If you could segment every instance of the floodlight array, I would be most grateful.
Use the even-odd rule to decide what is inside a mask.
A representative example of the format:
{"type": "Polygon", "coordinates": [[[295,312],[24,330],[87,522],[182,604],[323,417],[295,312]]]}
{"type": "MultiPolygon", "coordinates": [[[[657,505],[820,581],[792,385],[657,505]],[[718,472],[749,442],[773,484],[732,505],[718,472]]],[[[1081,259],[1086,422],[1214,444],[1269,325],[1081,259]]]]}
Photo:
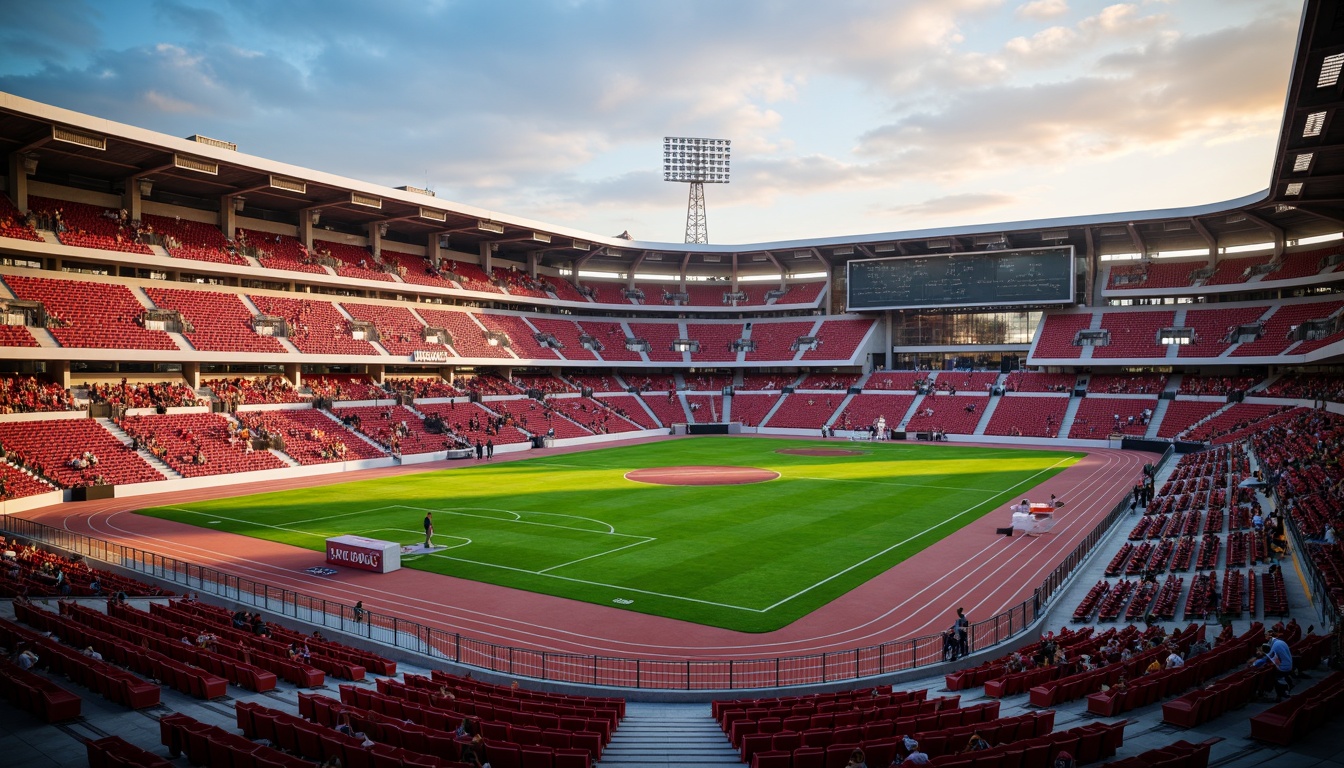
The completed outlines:
{"type": "Polygon", "coordinates": [[[664,181],[702,183],[729,183],[731,140],[685,137],[665,137],[663,155],[664,181]]]}

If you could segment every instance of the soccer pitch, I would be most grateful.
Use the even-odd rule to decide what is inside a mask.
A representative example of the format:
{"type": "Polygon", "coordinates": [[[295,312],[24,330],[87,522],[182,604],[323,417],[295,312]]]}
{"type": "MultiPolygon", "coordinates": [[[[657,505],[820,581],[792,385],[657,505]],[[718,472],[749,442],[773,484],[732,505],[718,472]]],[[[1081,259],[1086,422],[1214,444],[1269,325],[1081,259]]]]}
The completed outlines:
{"type": "Polygon", "coordinates": [[[499,463],[476,463],[462,468],[139,510],[143,514],[322,551],[326,537],[352,534],[412,544],[422,542],[424,512],[434,512],[435,542],[443,551],[404,559],[402,566],[746,632],[766,632],[785,626],[1013,499],[1080,460],[1081,453],[941,445],[707,437],[666,441],[499,463]],[[624,474],[633,469],[693,465],[747,466],[779,472],[776,480],[747,485],[667,486],[631,482],[624,474]],[[862,455],[837,457],[778,454],[780,450],[801,448],[854,449],[862,455]]]}

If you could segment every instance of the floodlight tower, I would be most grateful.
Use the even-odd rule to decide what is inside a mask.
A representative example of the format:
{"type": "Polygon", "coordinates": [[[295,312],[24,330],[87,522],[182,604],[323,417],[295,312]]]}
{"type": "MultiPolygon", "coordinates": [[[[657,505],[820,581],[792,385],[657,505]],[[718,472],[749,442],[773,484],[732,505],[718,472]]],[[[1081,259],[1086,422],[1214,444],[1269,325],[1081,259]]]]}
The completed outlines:
{"type": "Polygon", "coordinates": [[[664,181],[690,183],[685,238],[686,243],[708,243],[706,215],[703,184],[708,183],[729,183],[731,141],[727,139],[717,139],[682,137],[664,137],[663,165],[664,181]]]}

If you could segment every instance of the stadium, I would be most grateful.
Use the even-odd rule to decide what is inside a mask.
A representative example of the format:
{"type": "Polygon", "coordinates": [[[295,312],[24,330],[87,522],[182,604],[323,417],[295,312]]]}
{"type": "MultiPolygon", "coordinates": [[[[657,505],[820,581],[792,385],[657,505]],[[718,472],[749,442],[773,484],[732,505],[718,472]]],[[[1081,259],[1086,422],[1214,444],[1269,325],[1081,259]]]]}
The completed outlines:
{"type": "MultiPolygon", "coordinates": [[[[245,152],[219,137],[178,137],[0,91],[0,318],[0,529],[8,540],[0,582],[6,765],[525,766],[749,765],[764,768],[899,764],[916,740],[933,765],[990,767],[1337,765],[1328,725],[1344,691],[1337,620],[1344,597],[1344,551],[1334,538],[1344,513],[1344,128],[1333,123],[1344,59],[1338,3],[1304,3],[1268,189],[1239,199],[1191,207],[727,245],[706,243],[693,186],[684,244],[611,237],[440,198],[428,187],[380,185],[245,152]],[[352,537],[387,545],[401,567],[381,573],[331,544],[352,537]],[[1294,669],[1278,675],[1278,646],[1292,650],[1294,669]]],[[[673,176],[706,141],[664,147],[673,176]]]]}

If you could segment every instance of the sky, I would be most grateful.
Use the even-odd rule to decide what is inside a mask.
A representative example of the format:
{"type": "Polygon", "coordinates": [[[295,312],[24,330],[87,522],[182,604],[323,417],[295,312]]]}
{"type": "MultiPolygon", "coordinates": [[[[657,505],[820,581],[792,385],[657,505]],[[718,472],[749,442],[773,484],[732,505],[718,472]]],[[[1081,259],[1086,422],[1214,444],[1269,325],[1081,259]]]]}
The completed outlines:
{"type": "Polygon", "coordinates": [[[249,154],[375,183],[431,188],[438,197],[601,235],[629,232],[637,241],[683,241],[688,187],[662,180],[662,138],[669,135],[731,139],[732,183],[706,185],[709,241],[724,244],[838,236],[1205,204],[1258,192],[1268,185],[1302,7],[1301,0],[825,0],[132,0],[0,0],[0,91],[177,136],[199,134],[236,143],[249,154]]]}

